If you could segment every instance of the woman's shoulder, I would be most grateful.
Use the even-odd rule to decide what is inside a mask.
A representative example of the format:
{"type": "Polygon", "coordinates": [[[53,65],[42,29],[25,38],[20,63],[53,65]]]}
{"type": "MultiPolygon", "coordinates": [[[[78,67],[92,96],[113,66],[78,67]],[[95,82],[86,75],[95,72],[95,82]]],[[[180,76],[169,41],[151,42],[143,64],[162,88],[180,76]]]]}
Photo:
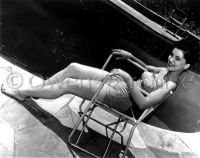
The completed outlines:
{"type": "Polygon", "coordinates": [[[171,91],[175,91],[176,87],[177,89],[178,82],[171,80],[167,80],[164,85],[163,85],[166,90],[171,91]]]}
{"type": "Polygon", "coordinates": [[[172,82],[176,84],[176,86],[179,82],[179,74],[174,72],[170,72],[172,73],[167,73],[167,75],[165,77],[166,82],[172,82]]]}

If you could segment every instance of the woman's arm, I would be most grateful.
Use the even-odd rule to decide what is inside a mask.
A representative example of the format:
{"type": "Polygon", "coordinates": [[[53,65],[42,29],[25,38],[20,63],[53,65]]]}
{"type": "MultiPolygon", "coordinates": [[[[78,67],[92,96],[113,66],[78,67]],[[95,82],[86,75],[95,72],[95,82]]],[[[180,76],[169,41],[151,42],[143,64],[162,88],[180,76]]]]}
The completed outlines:
{"type": "Polygon", "coordinates": [[[176,85],[174,82],[169,81],[163,85],[163,86],[156,90],[150,93],[146,96],[143,95],[141,91],[138,87],[135,81],[129,81],[127,82],[129,89],[130,93],[132,97],[139,107],[141,109],[145,109],[161,103],[164,101],[170,92],[171,91],[175,89],[176,85]]]}
{"type": "Polygon", "coordinates": [[[113,54],[121,56],[119,59],[130,59],[137,62],[139,64],[143,67],[144,67],[145,69],[146,65],[145,63],[134,56],[129,52],[121,49],[113,49],[112,52],[113,50],[113,54]]]}
{"type": "Polygon", "coordinates": [[[145,68],[147,71],[158,73],[161,71],[165,70],[167,68],[161,67],[157,67],[149,65],[146,65],[145,68]]]}
{"type": "Polygon", "coordinates": [[[169,81],[162,86],[162,87],[150,93],[147,96],[143,95],[137,84],[137,82],[133,80],[131,76],[126,72],[120,69],[114,69],[113,73],[117,74],[123,78],[127,84],[131,95],[133,99],[136,103],[140,109],[145,109],[160,103],[163,101],[170,92],[171,90],[175,89],[176,85],[174,82],[170,81],[169,81]]]}
{"type": "Polygon", "coordinates": [[[131,95],[134,100],[139,107],[140,109],[144,109],[144,107],[147,103],[145,102],[147,102],[146,98],[141,92],[137,85],[137,84],[128,73],[120,69],[113,69],[111,72],[118,75],[124,79],[127,84],[128,87],[131,95]]]}
{"type": "Polygon", "coordinates": [[[126,59],[130,59],[137,62],[137,63],[146,69],[147,69],[147,71],[158,73],[163,70],[167,68],[161,67],[157,67],[148,65],[134,56],[129,52],[124,50],[118,49],[113,49],[112,52],[113,50],[113,54],[120,55],[121,57],[119,58],[126,59]]]}

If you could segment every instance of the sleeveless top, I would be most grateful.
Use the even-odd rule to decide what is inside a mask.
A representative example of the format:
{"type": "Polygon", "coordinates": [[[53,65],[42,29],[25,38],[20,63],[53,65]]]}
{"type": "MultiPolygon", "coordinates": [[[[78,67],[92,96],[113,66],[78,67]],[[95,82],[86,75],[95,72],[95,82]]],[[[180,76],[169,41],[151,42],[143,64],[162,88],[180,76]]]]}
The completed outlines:
{"type": "MultiPolygon", "coordinates": [[[[132,101],[130,95],[128,87],[124,79],[119,76],[112,76],[107,82],[106,84],[110,87],[110,89],[106,95],[107,96],[104,101],[106,102],[104,103],[109,103],[110,106],[114,105],[119,108],[115,108],[121,111],[119,107],[128,106],[126,105],[130,106],[132,105],[132,101]]],[[[148,72],[144,72],[142,76],[142,79],[140,85],[141,88],[150,93],[151,92],[163,86],[163,84],[167,82],[167,81],[171,81],[177,84],[178,84],[179,76],[179,74],[175,72],[168,72],[168,73],[163,76],[165,77],[160,78],[158,74],[148,72]],[[150,79],[152,85],[149,85],[149,81],[147,81],[147,78],[150,79]]]]}
{"type": "Polygon", "coordinates": [[[139,82],[139,86],[143,89],[149,93],[155,90],[156,90],[164,85],[164,83],[169,82],[167,81],[171,81],[173,82],[177,85],[179,81],[179,72],[175,72],[169,71],[163,76],[159,73],[144,72],[142,75],[142,77],[140,81],[139,82]]]}
{"type": "Polygon", "coordinates": [[[117,110],[122,111],[124,110],[121,110],[121,107],[127,107],[131,105],[132,105],[132,101],[130,99],[129,90],[127,85],[125,81],[122,77],[118,76],[113,76],[109,78],[106,84],[106,85],[111,88],[108,90],[107,91],[106,97],[104,101],[105,103],[109,103],[109,105],[114,106],[115,106],[117,110]]]}

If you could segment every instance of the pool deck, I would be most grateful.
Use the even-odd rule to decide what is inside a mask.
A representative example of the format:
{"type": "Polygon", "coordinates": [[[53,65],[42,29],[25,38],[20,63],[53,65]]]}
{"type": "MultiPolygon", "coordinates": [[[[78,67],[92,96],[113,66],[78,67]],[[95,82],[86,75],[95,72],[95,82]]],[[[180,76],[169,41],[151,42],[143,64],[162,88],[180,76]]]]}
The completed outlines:
{"type": "MultiPolygon", "coordinates": [[[[41,99],[36,100],[26,99],[26,102],[21,102],[0,93],[0,157],[7,157],[11,158],[22,157],[30,158],[37,157],[49,157],[60,158],[65,157],[69,158],[74,157],[88,157],[90,156],[70,146],[67,139],[79,116],[77,114],[76,110],[80,102],[80,99],[71,95],[64,95],[56,99],[51,100],[41,99]]],[[[180,133],[162,129],[141,123],[134,133],[132,140],[132,144],[128,153],[128,157],[134,157],[133,154],[138,158],[156,158],[161,155],[167,158],[172,157],[183,158],[199,158],[200,133],[180,133]]],[[[32,82],[32,87],[43,80],[20,68],[12,64],[0,57],[1,68],[0,69],[0,83],[8,86],[11,80],[14,86],[21,85],[21,87],[25,87],[32,82]]],[[[94,129],[101,133],[102,133],[98,126],[94,126],[90,131],[84,133],[84,137],[80,143],[89,150],[94,152],[98,155],[102,155],[105,149],[108,139],[102,135],[92,130],[94,129]]],[[[113,142],[106,157],[113,158],[118,157],[121,151],[122,147],[119,143],[113,142]]],[[[102,115],[102,112],[97,111],[96,118],[107,121],[111,119],[106,114],[102,115]]],[[[131,127],[128,126],[124,133],[128,134],[131,127]]],[[[75,131],[78,133],[81,131],[75,131]]]]}
{"type": "MultiPolygon", "coordinates": [[[[1,93],[0,94],[0,158],[9,157],[25,157],[29,158],[36,157],[65,157],[69,158],[74,157],[87,157],[89,156],[80,151],[71,147],[68,143],[67,139],[74,125],[78,118],[78,116],[70,109],[69,105],[75,96],[71,95],[65,95],[57,99],[49,100],[42,99],[36,100],[27,99],[26,103],[20,102],[1,93]]],[[[41,79],[35,76],[31,78],[33,75],[14,65],[13,65],[2,58],[0,58],[1,66],[0,71],[1,75],[0,78],[0,83],[7,84],[11,73],[9,72],[11,67],[13,73],[20,73],[23,79],[23,86],[27,86],[28,80],[32,79],[34,80],[41,81],[41,79]]],[[[93,131],[94,132],[84,133],[84,138],[81,142],[87,149],[95,151],[98,154],[102,154],[104,145],[107,140],[101,135],[93,131]]],[[[110,157],[118,157],[121,148],[119,144],[116,143],[115,142],[107,156],[110,157]]],[[[16,75],[14,81],[16,85],[20,82],[21,78],[17,78],[16,75]]]]}

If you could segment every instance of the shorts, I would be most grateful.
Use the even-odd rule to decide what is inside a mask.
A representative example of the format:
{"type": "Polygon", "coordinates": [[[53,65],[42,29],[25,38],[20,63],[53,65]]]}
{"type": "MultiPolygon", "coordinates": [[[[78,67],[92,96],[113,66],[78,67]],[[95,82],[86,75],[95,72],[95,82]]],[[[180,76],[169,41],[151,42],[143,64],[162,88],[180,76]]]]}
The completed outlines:
{"type": "Polygon", "coordinates": [[[121,112],[126,110],[129,109],[132,104],[129,93],[128,87],[126,83],[123,78],[122,78],[118,76],[113,76],[109,78],[107,83],[106,83],[109,88],[105,98],[104,100],[104,104],[105,103],[118,110],[121,111],[121,112]]]}

